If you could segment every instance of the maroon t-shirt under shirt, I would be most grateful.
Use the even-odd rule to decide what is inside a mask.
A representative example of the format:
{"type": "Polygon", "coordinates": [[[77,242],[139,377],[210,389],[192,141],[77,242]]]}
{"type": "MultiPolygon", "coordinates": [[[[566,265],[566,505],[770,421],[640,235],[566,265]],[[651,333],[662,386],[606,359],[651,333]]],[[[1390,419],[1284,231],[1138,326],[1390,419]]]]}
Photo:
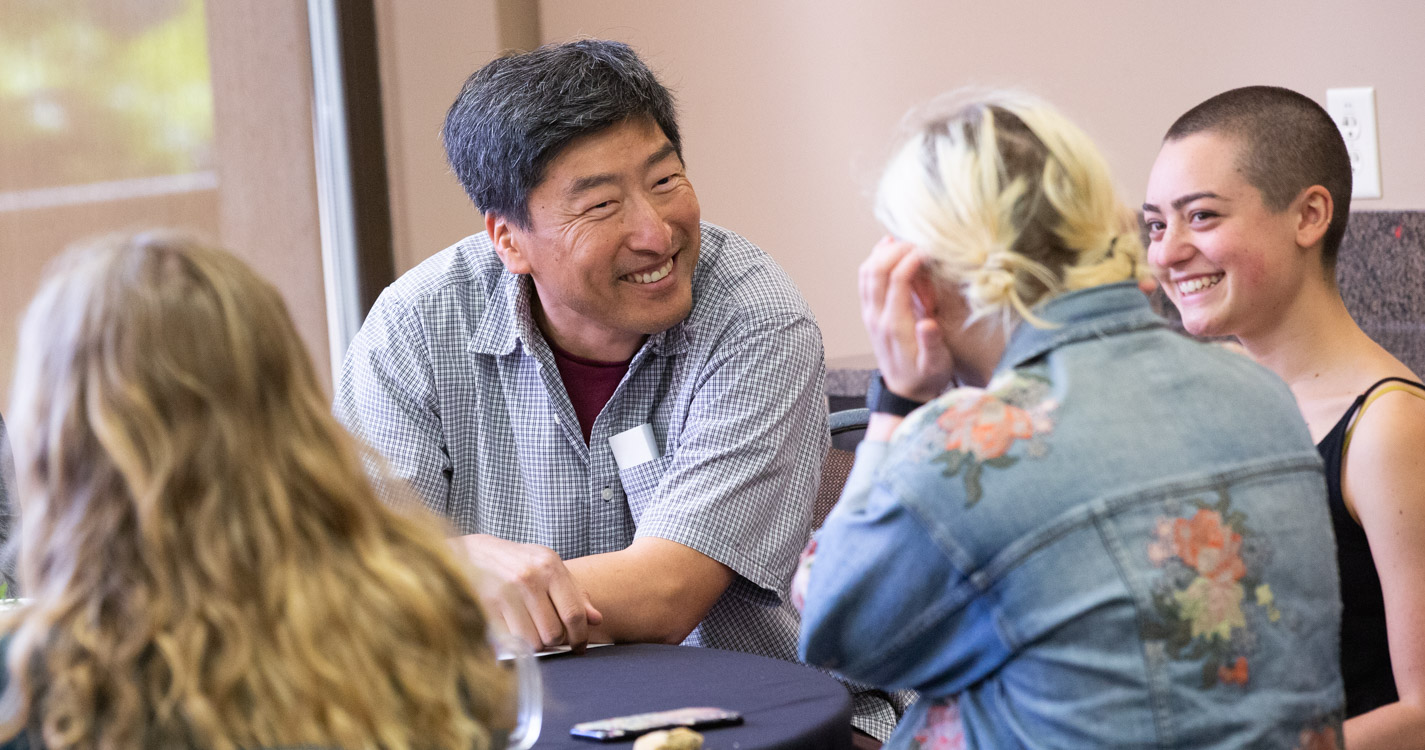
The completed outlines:
{"type": "Polygon", "coordinates": [[[616,389],[630,365],[632,358],[619,362],[603,362],[579,357],[566,352],[550,341],[549,345],[554,357],[562,380],[580,424],[585,444],[589,442],[593,423],[616,389]]]}

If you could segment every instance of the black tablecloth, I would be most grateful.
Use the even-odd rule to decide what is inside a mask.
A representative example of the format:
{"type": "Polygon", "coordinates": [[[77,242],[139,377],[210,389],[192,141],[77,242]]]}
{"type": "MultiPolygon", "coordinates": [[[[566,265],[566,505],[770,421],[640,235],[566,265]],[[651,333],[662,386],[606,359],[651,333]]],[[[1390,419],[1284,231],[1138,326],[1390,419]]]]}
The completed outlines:
{"type": "Polygon", "coordinates": [[[569,728],[576,723],[624,715],[696,706],[711,706],[739,711],[745,719],[741,726],[703,728],[706,750],[737,750],[797,748],[839,750],[850,749],[852,704],[847,689],[833,678],[806,666],[745,653],[713,649],[647,644],[629,644],[592,649],[581,655],[564,654],[539,659],[545,690],[543,730],[536,749],[596,750],[601,746],[627,749],[634,741],[600,742],[570,736],[569,728]]]}

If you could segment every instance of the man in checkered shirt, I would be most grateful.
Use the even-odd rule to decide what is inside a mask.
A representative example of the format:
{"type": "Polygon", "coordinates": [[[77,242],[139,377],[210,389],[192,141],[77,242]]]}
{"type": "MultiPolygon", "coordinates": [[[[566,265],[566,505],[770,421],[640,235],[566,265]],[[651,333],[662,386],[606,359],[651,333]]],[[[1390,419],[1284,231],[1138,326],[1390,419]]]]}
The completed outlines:
{"type": "MultiPolygon", "coordinates": [[[[794,660],[798,619],[786,596],[797,555],[808,537],[813,497],[828,444],[821,337],[811,312],[787,276],[757,247],[730,231],[700,221],[699,203],[687,177],[670,94],[626,45],[586,39],[497,60],[470,76],[448,114],[444,134],[449,163],[484,218],[486,230],[432,257],[383,292],[348,353],[338,384],[336,411],[351,430],[374,446],[430,507],[450,518],[471,561],[486,574],[481,597],[510,630],[537,645],[582,645],[589,641],[667,642],[740,650],[794,660]],[[615,455],[609,440],[626,432],[634,444],[633,455],[615,455]],[[639,438],[651,427],[651,446],[639,438]]],[[[871,701],[879,716],[859,722],[884,737],[895,719],[886,703],[871,701]]]]}

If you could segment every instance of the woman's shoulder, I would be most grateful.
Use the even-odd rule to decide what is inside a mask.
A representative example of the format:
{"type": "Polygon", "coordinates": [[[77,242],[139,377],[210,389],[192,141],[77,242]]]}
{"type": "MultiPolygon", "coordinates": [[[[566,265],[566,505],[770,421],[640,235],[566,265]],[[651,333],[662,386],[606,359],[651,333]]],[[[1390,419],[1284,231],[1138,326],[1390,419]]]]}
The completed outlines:
{"type": "Polygon", "coordinates": [[[1412,372],[1402,366],[1368,369],[1370,383],[1359,387],[1356,411],[1348,425],[1343,453],[1342,488],[1348,507],[1357,518],[1364,522],[1367,515],[1376,517],[1378,521],[1419,513],[1425,506],[1425,463],[1418,460],[1419,446],[1425,443],[1425,384],[1412,372]]]}
{"type": "MultiPolygon", "coordinates": [[[[1375,463],[1371,457],[1387,457],[1401,451],[1414,455],[1421,444],[1425,444],[1425,384],[1412,377],[1389,377],[1377,381],[1361,392],[1362,400],[1349,431],[1348,455],[1357,463],[1375,463]]],[[[1420,472],[1425,476],[1425,465],[1421,465],[1420,472]]]]}
{"type": "Polygon", "coordinates": [[[946,392],[911,415],[892,438],[891,458],[883,468],[883,476],[889,475],[906,484],[917,483],[920,476],[937,483],[950,481],[963,486],[966,507],[976,505],[983,495],[983,483],[990,474],[1000,475],[1020,462],[1021,458],[1042,455],[1045,451],[1045,438],[1053,432],[1058,404],[1050,379],[1036,368],[1005,370],[984,387],[959,387],[946,392]]]}
{"type": "Polygon", "coordinates": [[[1058,405],[1050,378],[1037,368],[1008,369],[998,374],[984,387],[963,386],[950,389],[912,414],[897,432],[895,440],[903,444],[927,437],[946,437],[945,450],[970,452],[985,460],[999,457],[1017,440],[1031,438],[1035,432],[1047,432],[1058,405]]]}
{"type": "Polygon", "coordinates": [[[1377,449],[1401,441],[1410,441],[1408,445],[1419,445],[1416,441],[1425,435],[1425,383],[1418,374],[1378,345],[1373,345],[1372,350],[1354,362],[1344,386],[1352,401],[1361,400],[1350,429],[1352,442],[1362,441],[1377,449]]]}

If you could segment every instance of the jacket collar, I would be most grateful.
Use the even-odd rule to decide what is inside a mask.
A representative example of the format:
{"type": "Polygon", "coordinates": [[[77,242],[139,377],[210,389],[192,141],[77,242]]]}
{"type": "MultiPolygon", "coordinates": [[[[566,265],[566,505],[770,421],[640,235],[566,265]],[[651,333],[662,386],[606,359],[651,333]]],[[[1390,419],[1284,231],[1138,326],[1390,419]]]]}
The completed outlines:
{"type": "Polygon", "coordinates": [[[1052,350],[1080,340],[1103,337],[1139,330],[1166,326],[1166,322],[1152,310],[1146,295],[1131,280],[1062,294],[1037,307],[1034,314],[1054,327],[1040,328],[1023,321],[1016,326],[996,371],[1020,366],[1052,350]]]}

